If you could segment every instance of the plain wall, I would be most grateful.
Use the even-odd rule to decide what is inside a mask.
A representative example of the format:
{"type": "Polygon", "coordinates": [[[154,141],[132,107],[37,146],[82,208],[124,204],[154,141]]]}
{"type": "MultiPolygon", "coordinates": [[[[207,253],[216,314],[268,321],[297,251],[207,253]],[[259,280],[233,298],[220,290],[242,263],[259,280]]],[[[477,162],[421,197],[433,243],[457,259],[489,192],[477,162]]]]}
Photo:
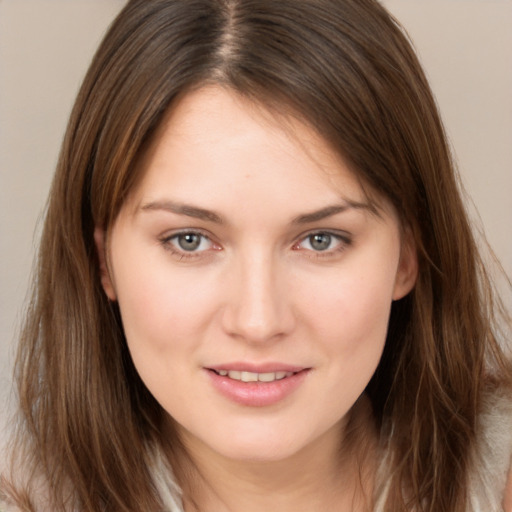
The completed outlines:
{"type": "MultiPolygon", "coordinates": [[[[17,325],[26,293],[41,217],[69,112],[80,82],[104,31],[125,1],[118,0],[0,0],[0,247],[1,255],[0,278],[0,433],[7,414],[13,348],[17,325]]],[[[512,69],[512,0],[384,0],[385,4],[406,27],[424,64],[441,109],[465,185],[480,213],[488,238],[508,273],[512,274],[512,69]]]]}

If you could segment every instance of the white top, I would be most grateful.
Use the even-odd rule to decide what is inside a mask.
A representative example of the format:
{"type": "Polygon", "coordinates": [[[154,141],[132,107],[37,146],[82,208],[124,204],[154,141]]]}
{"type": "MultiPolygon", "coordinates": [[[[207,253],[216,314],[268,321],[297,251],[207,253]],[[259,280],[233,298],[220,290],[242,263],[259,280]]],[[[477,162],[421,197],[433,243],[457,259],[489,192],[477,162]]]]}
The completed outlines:
{"type": "MultiPolygon", "coordinates": [[[[475,450],[472,456],[472,465],[469,477],[470,492],[467,512],[502,512],[502,502],[507,481],[507,475],[512,463],[512,397],[496,393],[486,399],[480,416],[478,437],[475,450]]],[[[180,491],[174,480],[172,472],[162,456],[158,454],[154,458],[154,482],[165,506],[163,512],[184,512],[180,491]]],[[[374,512],[385,512],[384,506],[390,482],[384,482],[380,487],[381,491],[377,497],[374,512]]],[[[17,509],[0,504],[0,512],[18,512],[17,509]]],[[[386,456],[381,466],[382,474],[386,475],[386,456]]]]}
{"type": "MultiPolygon", "coordinates": [[[[503,512],[502,503],[506,488],[508,472],[512,465],[512,397],[499,393],[495,393],[484,400],[482,412],[479,421],[476,448],[472,456],[472,465],[469,477],[469,502],[467,512],[503,512]]],[[[172,473],[165,469],[164,463],[158,462],[155,466],[155,483],[160,492],[166,507],[164,512],[184,512],[178,488],[171,477],[172,473]]],[[[380,494],[377,498],[374,512],[385,512],[384,506],[387,495],[389,483],[383,482],[380,494]]]]}
{"type": "MultiPolygon", "coordinates": [[[[512,397],[499,393],[495,393],[485,398],[478,423],[477,442],[473,453],[469,477],[469,500],[467,512],[503,512],[503,502],[509,469],[512,465],[512,397]]],[[[383,481],[380,493],[377,497],[374,512],[386,512],[384,507],[390,483],[383,481]]],[[[382,475],[386,475],[385,461],[380,469],[382,475]]]]}

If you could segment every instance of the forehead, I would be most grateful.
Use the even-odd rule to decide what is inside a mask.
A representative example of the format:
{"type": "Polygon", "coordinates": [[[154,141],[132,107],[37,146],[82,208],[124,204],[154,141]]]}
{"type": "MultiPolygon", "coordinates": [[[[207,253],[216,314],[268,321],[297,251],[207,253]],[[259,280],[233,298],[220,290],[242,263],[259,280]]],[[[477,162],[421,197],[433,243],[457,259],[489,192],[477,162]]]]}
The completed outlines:
{"type": "Polygon", "coordinates": [[[227,89],[216,86],[209,86],[191,92],[179,100],[166,115],[139,163],[141,179],[134,192],[132,204],[158,199],[159,194],[184,194],[185,201],[192,197],[218,209],[222,200],[231,202],[249,192],[251,199],[258,196],[269,204],[290,197],[302,200],[308,197],[312,208],[324,206],[326,202],[345,200],[356,202],[368,201],[368,196],[355,174],[332,147],[310,127],[292,115],[272,111],[227,89]]]}

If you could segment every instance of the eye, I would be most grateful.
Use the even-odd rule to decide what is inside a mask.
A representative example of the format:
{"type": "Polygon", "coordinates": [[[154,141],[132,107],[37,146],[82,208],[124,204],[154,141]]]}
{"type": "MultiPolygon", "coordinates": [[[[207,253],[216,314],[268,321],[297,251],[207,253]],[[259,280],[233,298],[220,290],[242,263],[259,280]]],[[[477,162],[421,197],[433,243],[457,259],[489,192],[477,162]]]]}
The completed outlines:
{"type": "Polygon", "coordinates": [[[182,232],[169,236],[167,236],[161,240],[162,244],[171,251],[184,255],[186,253],[199,253],[216,248],[215,244],[205,235],[199,232],[193,231],[185,231],[187,232],[182,232]]]}
{"type": "Polygon", "coordinates": [[[201,246],[207,245],[207,239],[203,235],[196,233],[183,233],[173,237],[172,241],[181,249],[185,251],[190,252],[195,251],[199,249],[205,249],[201,246]]]}
{"type": "Polygon", "coordinates": [[[344,250],[352,242],[349,236],[345,234],[337,234],[330,232],[314,232],[301,239],[294,247],[294,249],[312,251],[318,253],[322,253],[331,254],[335,252],[344,250]]]}
{"type": "Polygon", "coordinates": [[[333,241],[333,237],[327,233],[316,233],[311,235],[306,238],[307,242],[312,249],[316,251],[324,251],[330,248],[333,241]]]}

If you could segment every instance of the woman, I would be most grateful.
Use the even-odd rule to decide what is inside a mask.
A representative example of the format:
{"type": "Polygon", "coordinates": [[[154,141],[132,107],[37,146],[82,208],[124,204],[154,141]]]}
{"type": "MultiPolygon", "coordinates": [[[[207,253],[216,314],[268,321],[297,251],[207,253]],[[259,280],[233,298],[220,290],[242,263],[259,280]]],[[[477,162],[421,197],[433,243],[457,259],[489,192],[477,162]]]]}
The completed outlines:
{"type": "Polygon", "coordinates": [[[107,511],[152,510],[219,512],[224,510],[485,511],[512,510],[506,483],[512,449],[512,368],[500,330],[501,308],[480,259],[462,203],[439,116],[419,63],[396,22],[373,0],[133,0],[120,13],[98,51],[75,104],[50,196],[33,296],[20,343],[17,368],[21,415],[13,450],[12,473],[3,477],[3,497],[16,510],[107,511]]]}

